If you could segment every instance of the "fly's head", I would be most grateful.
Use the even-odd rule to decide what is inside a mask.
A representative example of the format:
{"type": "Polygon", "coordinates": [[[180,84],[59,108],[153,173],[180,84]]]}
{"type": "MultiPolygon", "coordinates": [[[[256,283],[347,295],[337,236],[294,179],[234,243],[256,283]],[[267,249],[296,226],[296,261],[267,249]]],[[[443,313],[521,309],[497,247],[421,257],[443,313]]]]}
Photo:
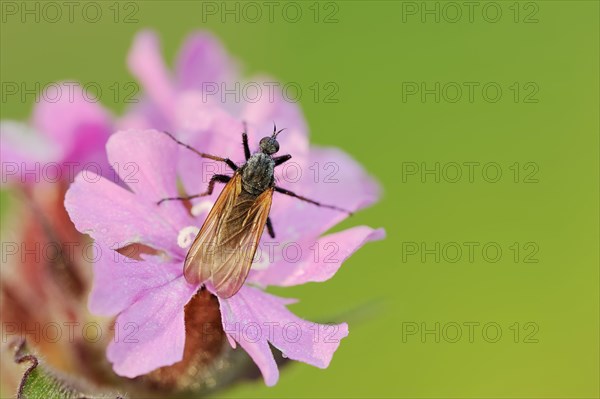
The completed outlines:
{"type": "Polygon", "coordinates": [[[278,134],[282,132],[284,129],[277,131],[275,125],[272,136],[268,136],[261,139],[259,143],[260,151],[268,155],[272,155],[278,152],[280,147],[278,142],[276,138],[278,134]]]}

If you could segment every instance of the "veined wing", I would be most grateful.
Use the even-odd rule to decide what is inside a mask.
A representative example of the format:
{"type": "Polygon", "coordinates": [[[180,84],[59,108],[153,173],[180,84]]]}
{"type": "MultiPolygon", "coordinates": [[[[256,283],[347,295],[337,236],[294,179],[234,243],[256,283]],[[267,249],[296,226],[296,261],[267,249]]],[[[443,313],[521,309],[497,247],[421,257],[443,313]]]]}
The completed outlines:
{"type": "Polygon", "coordinates": [[[220,298],[227,298],[233,296],[242,286],[248,274],[271,207],[273,190],[269,189],[257,196],[248,193],[242,189],[241,176],[237,171],[223,189],[192,245],[184,263],[184,275],[187,281],[193,284],[210,282],[220,298]]]}

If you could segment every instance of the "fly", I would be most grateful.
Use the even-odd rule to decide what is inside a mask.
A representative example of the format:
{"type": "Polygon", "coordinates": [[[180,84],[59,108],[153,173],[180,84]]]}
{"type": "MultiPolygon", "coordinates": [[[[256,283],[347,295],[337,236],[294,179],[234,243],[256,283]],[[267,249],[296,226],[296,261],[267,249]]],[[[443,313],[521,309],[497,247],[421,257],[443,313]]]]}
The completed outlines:
{"type": "Polygon", "coordinates": [[[216,183],[224,183],[225,186],[211,210],[190,248],[184,263],[184,277],[191,284],[211,283],[219,297],[228,298],[236,294],[242,286],[250,270],[255,253],[265,227],[270,237],[275,238],[274,230],[269,215],[274,191],[319,206],[352,214],[348,211],[332,205],[323,204],[290,191],[275,184],[274,169],[292,158],[290,154],[274,156],[279,150],[278,136],[284,129],[278,130],[274,127],[272,135],[262,138],[259,143],[259,150],[252,155],[249,148],[247,132],[241,133],[246,163],[239,166],[229,159],[203,153],[178,140],[168,132],[164,132],[173,140],[203,158],[223,162],[234,171],[233,177],[219,173],[212,176],[205,192],[189,196],[165,198],[159,201],[158,205],[167,200],[188,200],[212,194],[216,183]]]}

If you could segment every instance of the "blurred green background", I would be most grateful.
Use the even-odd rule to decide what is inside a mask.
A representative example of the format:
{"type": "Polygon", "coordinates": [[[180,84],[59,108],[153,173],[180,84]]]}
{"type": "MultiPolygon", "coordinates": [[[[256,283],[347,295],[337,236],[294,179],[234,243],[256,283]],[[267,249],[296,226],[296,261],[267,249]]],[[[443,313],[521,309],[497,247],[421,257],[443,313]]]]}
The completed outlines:
{"type": "MultiPolygon", "coordinates": [[[[115,23],[111,2],[100,2],[105,16],[97,23],[87,23],[76,12],[73,24],[64,17],[56,23],[27,21],[4,13],[0,40],[2,81],[45,82],[68,79],[105,84],[131,81],[124,60],[135,31],[148,27],[159,31],[167,60],[171,62],[185,35],[198,28],[216,33],[249,74],[266,73],[283,82],[298,82],[304,90],[301,102],[315,144],[340,146],[355,157],[384,185],[382,202],[348,220],[341,227],[365,224],[387,228],[388,239],[362,247],[330,282],[276,291],[302,300],[291,308],[302,318],[325,321],[333,316],[350,319],[350,335],[342,344],[326,372],[297,362],[284,370],[278,386],[268,389],[262,382],[244,383],[223,394],[230,397],[598,397],[599,393],[599,168],[599,5],[598,1],[475,2],[470,16],[466,3],[376,1],[298,2],[284,14],[285,3],[277,3],[271,22],[264,2],[255,2],[264,14],[254,23],[254,11],[237,2],[148,1],[119,3],[119,22],[115,23]],[[325,102],[328,81],[340,90],[325,102]],[[422,89],[434,89],[439,81],[439,103],[433,94],[422,95],[422,89]],[[315,99],[309,86],[317,82],[324,91],[315,99]],[[238,9],[241,16],[221,15],[225,8],[238,9]],[[439,181],[434,173],[422,175],[423,168],[435,169],[439,164],[439,181]],[[469,162],[478,162],[471,181],[468,176],[469,162]],[[303,12],[298,22],[291,22],[298,7],[303,12]],[[207,14],[207,4],[217,8],[217,15],[207,14]],[[503,255],[494,263],[495,251],[499,246],[503,255]],[[458,163],[463,175],[453,182],[458,163]],[[475,246],[471,262],[467,245],[475,246]],[[463,251],[455,263],[457,245],[463,251]],[[124,23],[126,15],[139,22],[124,23]],[[503,175],[493,183],[497,168],[503,175]],[[503,93],[494,103],[498,86],[503,93]],[[474,87],[471,102],[467,86],[474,87]],[[463,88],[457,99],[456,86],[463,88]]],[[[24,101],[2,99],[1,118],[28,119],[34,99],[31,95],[24,101]]],[[[125,109],[125,103],[105,97],[103,103],[118,113],[125,109]]]]}

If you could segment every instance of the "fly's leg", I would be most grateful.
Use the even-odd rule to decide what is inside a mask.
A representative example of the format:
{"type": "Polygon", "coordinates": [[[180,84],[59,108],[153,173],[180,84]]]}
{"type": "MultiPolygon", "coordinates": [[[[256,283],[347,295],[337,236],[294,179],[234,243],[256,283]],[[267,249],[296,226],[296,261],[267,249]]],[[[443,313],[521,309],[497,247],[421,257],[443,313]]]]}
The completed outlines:
{"type": "Polygon", "coordinates": [[[270,217],[268,217],[266,222],[266,226],[269,236],[274,239],[275,238],[275,234],[272,223],[270,217]]]}
{"type": "Polygon", "coordinates": [[[276,186],[273,189],[277,192],[290,196],[309,203],[313,204],[317,206],[336,210],[347,213],[348,215],[352,215],[352,212],[336,206],[332,205],[322,204],[318,202],[303,196],[297,194],[293,192],[283,188],[276,186]]]}
{"type": "Polygon", "coordinates": [[[171,133],[164,131],[162,132],[165,134],[178,144],[190,150],[200,156],[200,157],[217,161],[226,163],[233,171],[237,170],[238,166],[232,161],[228,158],[224,158],[216,156],[209,154],[203,153],[184,143],[175,138],[171,133]]]}
{"type": "Polygon", "coordinates": [[[164,198],[157,202],[157,206],[158,205],[165,201],[176,200],[184,201],[182,200],[188,200],[204,196],[211,195],[214,189],[214,187],[217,182],[222,183],[226,183],[230,181],[231,177],[226,175],[215,174],[211,178],[208,185],[207,191],[202,193],[189,196],[181,197],[174,197],[164,198]]]}
{"type": "Polygon", "coordinates": [[[251,157],[251,154],[248,142],[247,129],[247,127],[246,122],[243,122],[244,127],[244,131],[242,134],[242,139],[244,151],[244,153],[246,161],[251,157]]]}
{"type": "Polygon", "coordinates": [[[275,162],[275,166],[278,166],[282,164],[292,158],[292,156],[288,154],[286,155],[282,155],[277,157],[273,157],[273,161],[275,162]]]}

